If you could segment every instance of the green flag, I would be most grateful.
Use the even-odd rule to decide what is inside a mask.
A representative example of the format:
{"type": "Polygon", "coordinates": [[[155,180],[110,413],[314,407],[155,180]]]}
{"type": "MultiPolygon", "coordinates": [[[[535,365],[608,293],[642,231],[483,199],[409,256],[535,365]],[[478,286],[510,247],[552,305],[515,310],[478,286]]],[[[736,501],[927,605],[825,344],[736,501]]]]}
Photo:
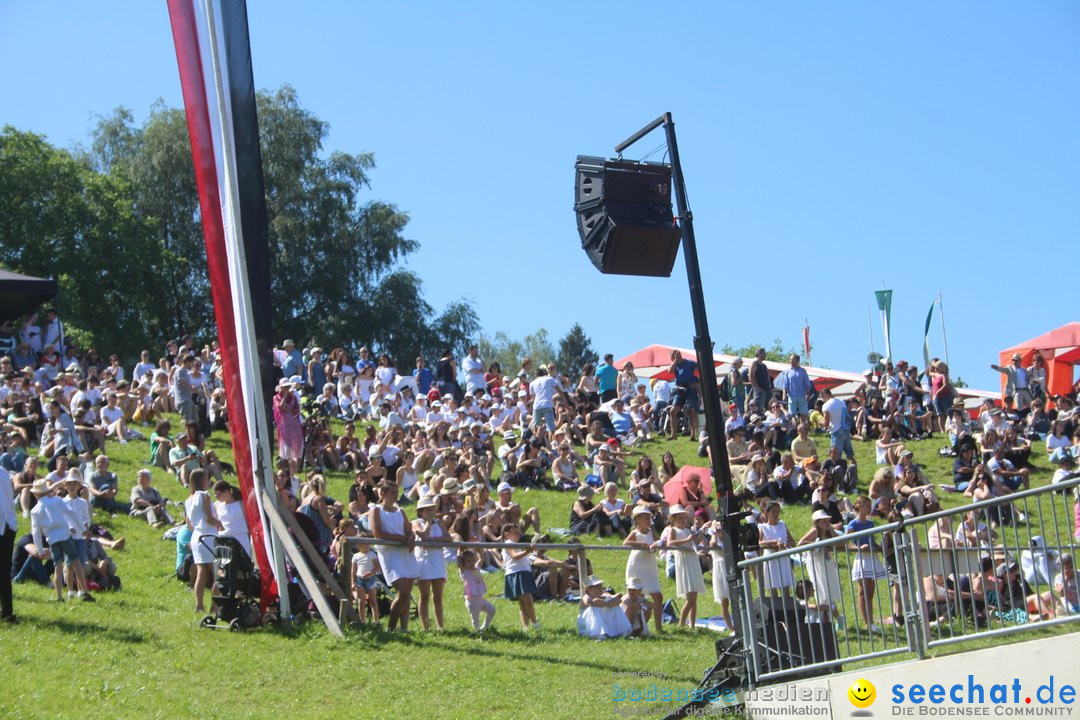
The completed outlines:
{"type": "Polygon", "coordinates": [[[926,318],[924,334],[924,346],[923,350],[924,360],[924,370],[929,367],[930,360],[929,339],[929,335],[934,308],[937,301],[935,299],[931,305],[926,318]]]}
{"type": "Polygon", "coordinates": [[[881,314],[882,325],[885,340],[886,360],[892,360],[891,347],[891,337],[890,328],[891,310],[892,290],[881,290],[875,292],[878,308],[881,314]]]}

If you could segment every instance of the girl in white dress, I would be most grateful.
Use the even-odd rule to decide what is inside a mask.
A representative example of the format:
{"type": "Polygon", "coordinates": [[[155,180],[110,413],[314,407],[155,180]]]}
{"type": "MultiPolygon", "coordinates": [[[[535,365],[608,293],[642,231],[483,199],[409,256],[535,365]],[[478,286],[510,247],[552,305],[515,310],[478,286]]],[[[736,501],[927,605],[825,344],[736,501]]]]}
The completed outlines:
{"type": "Polygon", "coordinates": [[[419,569],[413,552],[415,548],[415,537],[406,515],[397,505],[397,487],[394,483],[385,481],[378,486],[380,503],[369,510],[369,519],[372,535],[377,539],[393,541],[404,545],[376,545],[377,555],[387,583],[394,587],[396,594],[391,606],[387,628],[394,630],[400,623],[401,631],[407,631],[413,582],[419,577],[419,569]]]}
{"type": "MultiPolygon", "coordinates": [[[[437,630],[444,630],[443,609],[443,597],[446,580],[446,561],[442,548],[428,548],[417,546],[414,551],[419,570],[418,581],[420,596],[418,608],[419,618],[424,629],[430,630],[429,603],[433,606],[437,630]]],[[[435,514],[435,499],[429,495],[420,499],[416,505],[418,517],[412,524],[412,528],[418,540],[433,540],[446,539],[448,535],[435,514]]]]}
{"type": "Polygon", "coordinates": [[[727,577],[727,567],[725,562],[723,545],[724,533],[721,520],[717,519],[710,522],[711,535],[709,544],[712,561],[712,581],[714,600],[721,608],[723,618],[728,629],[734,632],[734,626],[730,614],[730,589],[727,577]]]}
{"type": "MultiPolygon", "coordinates": [[[[834,553],[834,545],[827,548],[811,550],[809,554],[808,572],[814,588],[821,622],[829,622],[834,615],[838,603],[842,603],[840,577],[834,553]]],[[[838,536],[832,525],[829,513],[824,510],[816,510],[812,516],[812,527],[798,542],[799,546],[807,545],[838,536]]]]}
{"type": "Polygon", "coordinates": [[[602,581],[594,575],[587,579],[584,591],[580,599],[580,610],[578,620],[578,631],[581,636],[602,639],[629,636],[632,631],[631,623],[621,606],[622,595],[612,595],[604,591],[602,581]]]}
{"type": "Polygon", "coordinates": [[[642,592],[650,597],[656,633],[661,633],[661,612],[663,601],[657,566],[656,550],[660,545],[652,530],[652,514],[646,507],[638,506],[632,511],[632,519],[635,526],[624,540],[623,546],[636,548],[629,554],[625,574],[628,587],[632,579],[636,579],[642,592]]]}
{"type": "Polygon", "coordinates": [[[689,522],[687,511],[679,503],[669,508],[669,518],[672,524],[663,531],[662,538],[664,545],[673,551],[675,556],[675,574],[677,595],[686,599],[680,615],[679,625],[686,624],[691,628],[696,627],[697,607],[697,595],[706,590],[698,557],[694,545],[700,533],[688,526],[689,522]]]}
{"type": "Polygon", "coordinates": [[[205,536],[214,536],[218,530],[224,529],[222,523],[215,517],[207,490],[209,479],[204,470],[199,468],[192,471],[189,476],[189,486],[190,494],[184,504],[185,515],[188,527],[192,530],[190,545],[196,572],[195,582],[193,588],[196,600],[196,612],[204,612],[204,591],[211,580],[214,557],[213,542],[209,540],[205,543],[200,540],[205,536]]]}
{"type": "MultiPolygon", "coordinates": [[[[765,556],[796,545],[784,522],[780,519],[781,507],[779,502],[773,501],[767,505],[764,523],[758,525],[759,533],[759,544],[765,556]]],[[[770,591],[773,596],[782,595],[788,598],[793,582],[792,561],[788,556],[765,563],[763,567],[763,589],[770,591]]]]}

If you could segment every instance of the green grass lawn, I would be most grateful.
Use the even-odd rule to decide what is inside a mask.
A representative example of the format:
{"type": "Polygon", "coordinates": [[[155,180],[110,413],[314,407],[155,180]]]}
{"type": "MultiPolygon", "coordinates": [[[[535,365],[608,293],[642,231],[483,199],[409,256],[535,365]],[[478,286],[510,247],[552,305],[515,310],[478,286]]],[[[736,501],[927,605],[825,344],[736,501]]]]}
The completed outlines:
{"type": "MultiPolygon", "coordinates": [[[[127,539],[127,549],[113,554],[125,586],[120,593],[100,593],[96,604],[49,602],[52,592],[34,584],[16,586],[15,602],[21,625],[0,628],[0,718],[67,717],[84,714],[111,717],[385,717],[390,715],[454,717],[586,718],[611,716],[613,672],[653,670],[666,674],[666,680],[615,681],[622,687],[693,687],[714,658],[715,632],[670,629],[650,639],[601,642],[580,639],[576,633],[577,606],[558,603],[538,603],[539,633],[520,633],[516,605],[498,598],[494,630],[481,638],[472,634],[457,575],[451,571],[447,589],[447,632],[425,634],[414,621],[409,634],[390,634],[381,629],[349,629],[344,640],[333,639],[318,621],[284,631],[268,628],[235,633],[199,629],[192,596],[173,575],[175,547],[144,522],[97,513],[94,519],[127,539]]],[[[147,442],[110,443],[109,451],[124,497],[149,457],[147,442]]],[[[545,527],[566,527],[573,494],[536,491],[516,494],[521,505],[539,507],[545,527]]],[[[937,456],[942,440],[913,443],[916,457],[936,484],[950,479],[951,460],[937,456]]],[[[658,459],[668,449],[680,464],[704,465],[691,439],[648,443],[638,450],[658,459]]],[[[626,554],[591,552],[595,572],[612,586],[622,586],[626,554]]],[[[783,515],[796,538],[808,527],[808,507],[789,507],[783,515]]],[[[175,480],[155,470],[155,482],[165,495],[181,501],[186,494],[175,480]]],[[[874,468],[872,445],[857,444],[864,489],[874,468]]],[[[345,499],[350,480],[346,473],[330,473],[330,494],[345,499]]],[[[1040,445],[1036,452],[1036,484],[1048,482],[1050,472],[1040,445]]],[[[230,459],[227,433],[216,433],[209,443],[223,458],[230,459]]],[[[699,602],[699,617],[720,614],[708,591],[699,602]]],[[[501,593],[501,575],[488,575],[490,594],[501,593]]],[[[964,502],[960,496],[943,494],[943,504],[948,508],[964,502]]],[[[665,598],[674,595],[674,584],[664,579],[665,598]]]]}

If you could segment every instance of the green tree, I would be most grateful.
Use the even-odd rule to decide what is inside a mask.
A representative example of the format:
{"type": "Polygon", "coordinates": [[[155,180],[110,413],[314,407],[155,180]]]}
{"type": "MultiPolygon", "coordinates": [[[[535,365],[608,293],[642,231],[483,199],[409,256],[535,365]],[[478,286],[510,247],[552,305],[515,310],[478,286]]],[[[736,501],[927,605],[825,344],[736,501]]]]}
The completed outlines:
{"type": "MultiPolygon", "coordinates": [[[[520,370],[522,361],[526,356],[532,359],[534,369],[540,365],[555,361],[556,353],[546,329],[540,328],[535,332],[526,336],[520,340],[513,339],[500,330],[492,337],[482,336],[477,342],[480,354],[487,364],[498,362],[504,374],[513,376],[520,370]]],[[[560,371],[565,369],[560,366],[560,371]]]]}
{"type": "Polygon", "coordinates": [[[775,338],[771,346],[765,346],[761,344],[753,344],[741,347],[735,347],[729,344],[724,345],[719,352],[730,355],[736,355],[742,357],[750,358],[754,357],[758,348],[764,347],[766,351],[766,360],[777,362],[788,362],[791,354],[797,354],[801,356],[804,354],[802,350],[793,348],[784,349],[783,344],[781,339],[775,338]]]}
{"type": "Polygon", "coordinates": [[[557,359],[558,369],[575,379],[580,373],[583,366],[588,363],[596,363],[598,358],[596,353],[591,344],[591,340],[585,333],[580,324],[575,323],[560,341],[557,359]]]}
{"type": "Polygon", "coordinates": [[[104,349],[132,355],[160,334],[160,323],[154,300],[157,283],[154,272],[161,258],[152,225],[134,211],[134,188],[122,175],[96,172],[83,158],[53,147],[43,137],[6,126],[0,134],[0,264],[24,273],[57,278],[61,290],[55,302],[70,334],[104,349]]]}
{"type": "MultiPolygon", "coordinates": [[[[403,235],[408,216],[393,205],[370,197],[369,173],[374,167],[374,155],[324,151],[330,126],[301,105],[294,89],[287,85],[272,93],[262,91],[256,96],[267,207],[274,331],[277,337],[303,338],[327,346],[368,344],[374,350],[388,352],[403,368],[406,356],[421,351],[429,353],[442,344],[457,348],[479,332],[479,320],[464,301],[457,301],[439,313],[423,299],[421,280],[399,264],[420,246],[403,235]]],[[[215,334],[205,259],[205,248],[184,111],[165,107],[159,101],[141,127],[135,127],[131,112],[123,108],[98,121],[87,156],[87,165],[126,179],[135,191],[135,216],[152,227],[160,247],[158,314],[170,334],[215,334]]]]}

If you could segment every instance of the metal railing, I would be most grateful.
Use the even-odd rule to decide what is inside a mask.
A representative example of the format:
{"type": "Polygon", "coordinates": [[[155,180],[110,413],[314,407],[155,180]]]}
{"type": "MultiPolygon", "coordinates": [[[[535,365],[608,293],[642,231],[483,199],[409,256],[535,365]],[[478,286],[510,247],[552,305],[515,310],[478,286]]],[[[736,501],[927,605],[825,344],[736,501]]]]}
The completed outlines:
{"type": "Polygon", "coordinates": [[[1075,579],[1055,588],[1063,556],[1073,555],[1077,547],[1071,499],[1080,487],[1080,477],[1057,484],[1024,491],[812,543],[769,552],[739,562],[744,591],[743,636],[751,685],[841,670],[841,666],[895,656],[924,657],[933,649],[968,641],[1030,631],[1080,620],[1075,601],[1075,579]],[[1003,564],[1005,583],[999,587],[997,577],[1003,564]]]}

